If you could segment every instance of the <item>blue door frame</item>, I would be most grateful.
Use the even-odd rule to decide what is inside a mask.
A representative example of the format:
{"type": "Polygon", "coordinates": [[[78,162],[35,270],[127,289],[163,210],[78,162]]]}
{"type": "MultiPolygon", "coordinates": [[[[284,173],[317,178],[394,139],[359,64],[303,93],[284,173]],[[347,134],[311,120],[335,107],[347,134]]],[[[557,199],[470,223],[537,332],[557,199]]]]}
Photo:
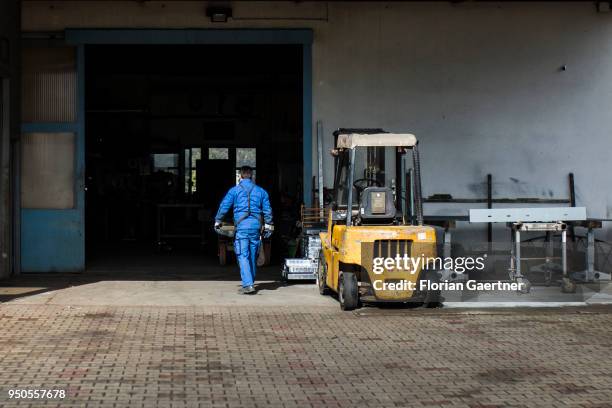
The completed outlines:
{"type": "Polygon", "coordinates": [[[22,123],[21,128],[22,133],[41,132],[45,133],[68,132],[75,134],[75,158],[74,183],[75,201],[74,208],[68,209],[44,209],[20,208],[20,232],[18,260],[21,272],[78,272],[85,269],[84,215],[85,159],[84,132],[85,126],[84,95],[84,47],[81,45],[77,47],[77,122],[55,123],[22,123]]]}
{"type": "Polygon", "coordinates": [[[85,199],[84,195],[85,177],[85,112],[84,67],[85,61],[84,46],[88,44],[229,44],[294,44],[302,46],[303,56],[303,148],[303,200],[307,206],[311,205],[312,179],[312,50],[313,32],[309,29],[109,29],[67,29],[65,33],[66,44],[77,46],[78,90],[77,121],[72,123],[22,123],[22,132],[72,132],[76,134],[75,171],[75,209],[21,209],[20,220],[20,252],[16,260],[21,266],[21,272],[76,272],[85,270],[85,224],[84,218],[85,199]]]}
{"type": "Polygon", "coordinates": [[[84,208],[85,204],[84,190],[85,182],[85,112],[84,67],[85,61],[84,46],[88,44],[237,44],[294,44],[302,46],[303,56],[303,191],[305,205],[311,205],[312,176],[312,50],[313,32],[309,29],[109,29],[67,29],[65,33],[66,44],[77,46],[78,92],[77,121],[72,123],[22,123],[22,132],[72,132],[76,134],[75,171],[75,208],[63,210],[43,209],[21,209],[21,217],[20,258],[21,272],[76,272],[85,270],[84,208]]]}

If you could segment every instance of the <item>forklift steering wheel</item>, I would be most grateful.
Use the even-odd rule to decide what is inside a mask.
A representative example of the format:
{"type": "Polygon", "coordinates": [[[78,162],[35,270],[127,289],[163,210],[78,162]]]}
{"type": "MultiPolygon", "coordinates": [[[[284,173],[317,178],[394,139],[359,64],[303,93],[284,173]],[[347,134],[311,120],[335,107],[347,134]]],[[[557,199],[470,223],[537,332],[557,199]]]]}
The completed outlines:
{"type": "Polygon", "coordinates": [[[366,188],[371,186],[382,187],[381,183],[377,180],[373,178],[363,178],[354,181],[353,185],[358,191],[360,193],[366,188]]]}

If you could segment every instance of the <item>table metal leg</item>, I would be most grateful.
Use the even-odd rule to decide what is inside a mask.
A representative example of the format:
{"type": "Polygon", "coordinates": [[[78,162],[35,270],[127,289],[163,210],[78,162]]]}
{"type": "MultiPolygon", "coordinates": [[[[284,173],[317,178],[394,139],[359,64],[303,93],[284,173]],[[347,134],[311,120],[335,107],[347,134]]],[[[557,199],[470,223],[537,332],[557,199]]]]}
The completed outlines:
{"type": "Polygon", "coordinates": [[[593,228],[588,228],[587,235],[587,240],[586,259],[587,267],[585,273],[585,281],[591,281],[594,277],[595,268],[594,270],[595,257],[595,234],[593,228]]]}
{"type": "Polygon", "coordinates": [[[563,229],[562,234],[561,250],[562,252],[562,272],[563,274],[561,286],[561,291],[564,293],[575,293],[576,289],[576,283],[571,280],[568,273],[567,262],[567,231],[563,229]]]}
{"type": "Polygon", "coordinates": [[[596,270],[595,267],[595,253],[596,247],[595,232],[594,228],[589,227],[587,230],[587,244],[585,257],[586,259],[586,270],[572,274],[577,280],[585,282],[594,282],[611,280],[611,274],[596,270]]]}
{"type": "Polygon", "coordinates": [[[554,246],[553,235],[551,231],[546,231],[546,256],[544,268],[545,282],[547,286],[551,284],[552,278],[552,265],[554,254],[554,246]]]}
{"type": "Polygon", "coordinates": [[[451,238],[452,240],[450,229],[446,228],[444,231],[444,233],[443,254],[444,258],[450,258],[451,256],[451,238]]]}
{"type": "MultiPolygon", "coordinates": [[[[443,233],[443,239],[442,254],[445,260],[451,258],[452,252],[451,247],[452,249],[452,234],[450,230],[450,227],[446,226],[443,233]]],[[[440,279],[443,281],[452,281],[457,279],[458,275],[462,275],[463,274],[458,274],[454,271],[449,269],[443,269],[440,274],[440,279]]]]}
{"type": "Polygon", "coordinates": [[[522,278],[521,267],[521,250],[520,246],[521,242],[520,232],[517,228],[515,231],[514,249],[515,253],[515,275],[517,279],[522,278]]]}
{"type": "Polygon", "coordinates": [[[563,230],[561,236],[562,234],[562,242],[561,246],[562,256],[562,266],[563,276],[568,279],[567,260],[567,231],[563,230]]]}

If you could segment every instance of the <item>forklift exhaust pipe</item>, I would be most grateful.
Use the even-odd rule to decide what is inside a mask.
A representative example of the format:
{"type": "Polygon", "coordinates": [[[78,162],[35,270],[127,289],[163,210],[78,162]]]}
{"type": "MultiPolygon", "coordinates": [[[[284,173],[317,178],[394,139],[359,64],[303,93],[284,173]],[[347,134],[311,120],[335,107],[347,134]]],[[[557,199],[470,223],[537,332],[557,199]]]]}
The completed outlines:
{"type": "Polygon", "coordinates": [[[418,149],[418,143],[412,149],[413,158],[414,178],[414,197],[415,213],[416,217],[417,225],[422,226],[423,224],[423,208],[422,191],[421,180],[420,163],[420,159],[418,149]]]}

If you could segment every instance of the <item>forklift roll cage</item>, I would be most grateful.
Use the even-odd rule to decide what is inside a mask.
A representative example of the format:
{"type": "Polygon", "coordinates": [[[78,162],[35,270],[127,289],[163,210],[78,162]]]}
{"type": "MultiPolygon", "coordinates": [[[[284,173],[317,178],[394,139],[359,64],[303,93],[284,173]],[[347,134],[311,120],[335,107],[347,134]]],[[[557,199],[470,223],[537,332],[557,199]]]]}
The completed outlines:
{"type": "MultiPolygon", "coordinates": [[[[346,210],[353,209],[355,204],[353,195],[353,187],[355,180],[355,165],[356,149],[362,147],[392,147],[396,149],[395,183],[395,206],[402,214],[401,195],[404,185],[406,192],[405,201],[414,207],[415,220],[403,213],[403,223],[409,218],[412,224],[423,225],[423,211],[421,181],[420,162],[417,138],[412,134],[389,133],[381,129],[338,129],[334,134],[336,148],[331,152],[335,157],[334,200],[332,211],[345,206],[338,202],[338,192],[341,187],[346,188],[347,192],[346,210]],[[408,149],[412,151],[413,167],[413,186],[408,185],[410,181],[404,182],[405,178],[400,164],[403,156],[408,149]],[[346,168],[347,176],[345,185],[340,179],[344,165],[346,168]],[[411,186],[414,191],[414,195],[410,194],[411,186]]],[[[346,215],[346,226],[352,225],[353,217],[346,215]]]]}

